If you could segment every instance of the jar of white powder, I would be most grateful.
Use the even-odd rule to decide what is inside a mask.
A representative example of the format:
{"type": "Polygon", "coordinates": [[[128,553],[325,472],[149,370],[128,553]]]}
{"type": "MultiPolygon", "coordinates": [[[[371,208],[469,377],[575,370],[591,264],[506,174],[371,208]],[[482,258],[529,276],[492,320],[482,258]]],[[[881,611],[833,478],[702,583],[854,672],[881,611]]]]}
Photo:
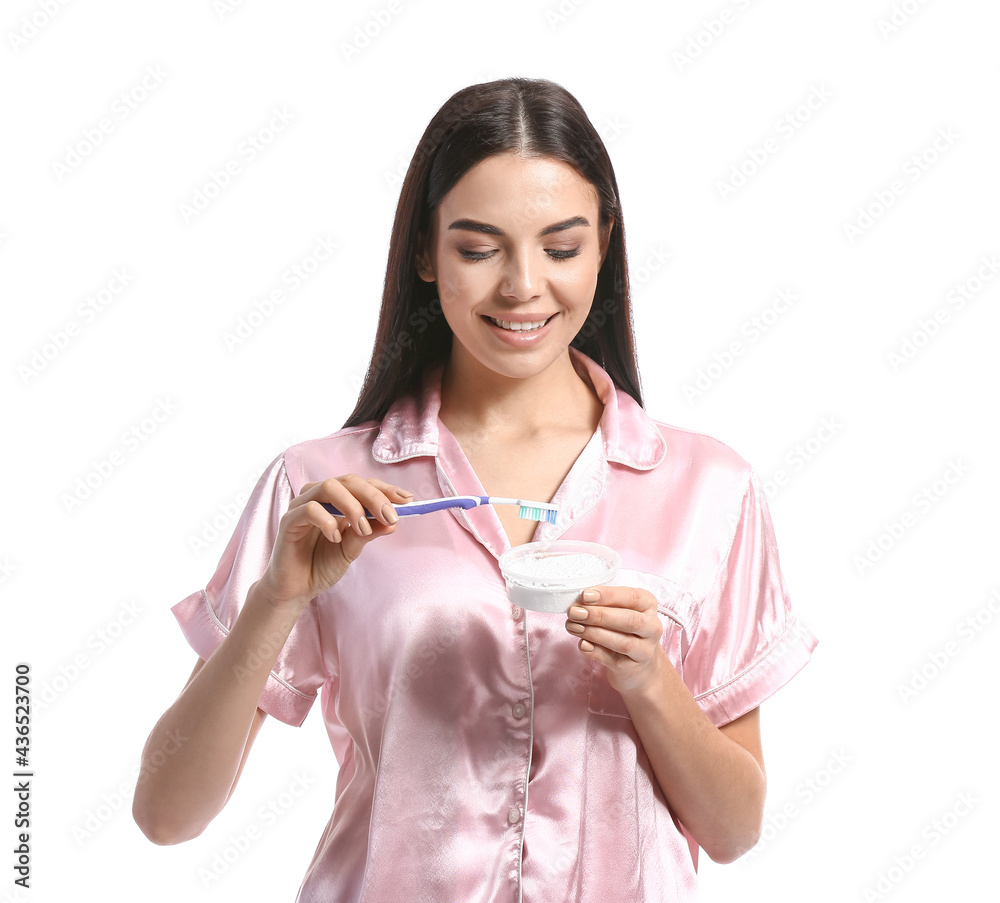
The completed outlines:
{"type": "Polygon", "coordinates": [[[580,593],[590,586],[611,585],[620,567],[620,556],[612,548],[596,543],[573,540],[550,540],[517,545],[500,556],[499,563],[511,602],[523,608],[535,611],[565,613],[572,604],[579,601],[580,593]]]}

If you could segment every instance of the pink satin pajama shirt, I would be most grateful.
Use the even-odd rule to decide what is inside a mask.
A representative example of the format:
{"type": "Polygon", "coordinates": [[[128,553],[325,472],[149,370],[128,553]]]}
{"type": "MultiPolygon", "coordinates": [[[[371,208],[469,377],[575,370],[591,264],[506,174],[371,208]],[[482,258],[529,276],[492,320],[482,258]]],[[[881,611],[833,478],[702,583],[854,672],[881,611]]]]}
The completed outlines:
{"type": "MultiPolygon", "coordinates": [[[[561,614],[535,613],[511,606],[497,560],[510,545],[494,508],[487,506],[401,519],[394,534],[369,543],[338,584],[314,599],[299,618],[268,679],[259,707],[287,725],[300,725],[317,699],[339,766],[334,809],[298,893],[297,903],[570,903],[691,901],[697,899],[697,847],[670,813],[622,698],[607,681],[604,667],[582,655],[561,614]]],[[[556,524],[539,523],[533,539],[571,538],[608,544],[622,555],[617,584],[646,588],[657,598],[664,650],[712,723],[722,725],[758,706],[807,663],[817,640],[792,615],[761,482],[744,458],[713,438],[655,421],[594,361],[571,347],[572,364],[605,403],[601,423],[551,501],[560,508],[556,524]]],[[[281,516],[305,483],[352,472],[408,488],[417,498],[486,493],[457,441],[439,419],[441,363],[425,370],[421,393],[399,399],[384,418],[286,448],[261,476],[210,583],[171,608],[192,648],[208,660],[232,626],[251,586],[264,573],[281,516]]]]}

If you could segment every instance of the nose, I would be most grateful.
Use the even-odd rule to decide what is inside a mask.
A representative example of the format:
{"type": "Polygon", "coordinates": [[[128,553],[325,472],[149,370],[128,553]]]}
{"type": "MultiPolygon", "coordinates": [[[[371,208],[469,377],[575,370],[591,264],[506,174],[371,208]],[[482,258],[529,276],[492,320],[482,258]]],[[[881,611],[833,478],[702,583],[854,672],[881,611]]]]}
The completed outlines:
{"type": "Polygon", "coordinates": [[[539,296],[540,278],[538,271],[538,262],[532,262],[528,253],[510,255],[504,270],[500,286],[500,292],[504,297],[523,302],[529,301],[539,296]]]}

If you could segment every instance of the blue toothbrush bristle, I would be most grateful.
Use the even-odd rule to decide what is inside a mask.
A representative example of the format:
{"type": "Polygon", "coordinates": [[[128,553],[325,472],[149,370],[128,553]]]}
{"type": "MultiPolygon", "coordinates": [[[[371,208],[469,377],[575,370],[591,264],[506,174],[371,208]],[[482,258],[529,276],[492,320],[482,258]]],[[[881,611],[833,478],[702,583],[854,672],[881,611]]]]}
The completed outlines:
{"type": "Polygon", "coordinates": [[[544,521],[552,524],[556,524],[557,515],[557,511],[549,509],[542,509],[534,507],[521,506],[519,510],[519,517],[522,519],[529,519],[539,521],[544,521]]]}

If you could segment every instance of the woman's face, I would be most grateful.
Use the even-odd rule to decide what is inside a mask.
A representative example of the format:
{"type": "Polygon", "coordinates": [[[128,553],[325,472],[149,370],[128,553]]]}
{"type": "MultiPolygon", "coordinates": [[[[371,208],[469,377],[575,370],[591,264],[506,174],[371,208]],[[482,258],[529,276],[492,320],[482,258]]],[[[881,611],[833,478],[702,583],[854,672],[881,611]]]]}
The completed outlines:
{"type": "Polygon", "coordinates": [[[508,377],[524,377],[543,371],[564,353],[585,322],[594,298],[598,274],[606,252],[609,233],[599,235],[597,192],[575,169],[559,160],[504,153],[487,158],[469,170],[443,199],[433,220],[431,234],[417,258],[418,272],[425,281],[436,281],[443,314],[453,334],[452,359],[465,373],[478,365],[508,377]],[[542,328],[516,331],[510,328],[543,323],[542,328]]]}

